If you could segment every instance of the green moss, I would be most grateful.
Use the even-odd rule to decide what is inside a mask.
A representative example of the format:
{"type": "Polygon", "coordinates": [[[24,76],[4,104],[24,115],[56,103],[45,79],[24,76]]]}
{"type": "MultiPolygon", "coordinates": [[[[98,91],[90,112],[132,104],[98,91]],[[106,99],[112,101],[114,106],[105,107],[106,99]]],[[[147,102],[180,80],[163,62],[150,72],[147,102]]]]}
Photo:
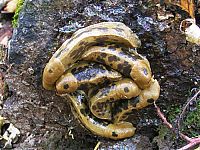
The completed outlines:
{"type": "MultiPolygon", "coordinates": [[[[184,115],[184,117],[181,124],[181,132],[190,137],[196,137],[200,135],[200,99],[199,97],[196,101],[196,105],[194,106],[194,110],[187,110],[184,115]]],[[[158,144],[159,141],[163,145],[164,142],[165,144],[165,141],[171,141],[173,146],[178,147],[176,146],[180,147],[186,144],[184,140],[180,139],[182,138],[177,139],[177,134],[175,133],[173,133],[173,131],[169,129],[163,124],[161,124],[158,128],[158,139],[155,139],[158,144]],[[177,144],[178,142],[178,146],[177,144]]],[[[167,112],[165,112],[165,115],[167,119],[172,125],[176,125],[176,122],[179,116],[182,111],[184,105],[180,105],[176,104],[177,105],[173,105],[167,108],[167,112]]],[[[190,96],[190,93],[189,94],[190,96]]]]}
{"type": "Polygon", "coordinates": [[[17,7],[17,8],[13,17],[13,19],[12,24],[14,28],[17,27],[18,23],[19,14],[23,6],[24,0],[18,0],[17,7]]]}
{"type": "MultiPolygon", "coordinates": [[[[194,110],[190,111],[188,110],[185,112],[184,117],[182,120],[181,125],[181,132],[189,136],[190,137],[194,137],[199,136],[200,130],[200,99],[197,99],[196,102],[197,102],[195,107],[194,110]]],[[[178,105],[174,105],[169,107],[165,116],[166,116],[168,121],[172,124],[174,124],[177,120],[181,112],[182,112],[183,106],[178,105]]],[[[159,128],[159,135],[164,135],[168,133],[168,131],[163,128],[159,128]]]]}
{"type": "Polygon", "coordinates": [[[170,123],[172,123],[176,120],[179,115],[181,111],[180,106],[178,105],[175,105],[171,106],[167,112],[168,112],[167,117],[170,123]]]}
{"type": "Polygon", "coordinates": [[[196,106],[194,110],[189,112],[185,114],[185,118],[183,120],[183,124],[182,131],[188,135],[192,137],[199,136],[200,130],[200,99],[197,99],[196,103],[197,102],[196,106]]]}
{"type": "Polygon", "coordinates": [[[160,125],[158,129],[159,138],[162,140],[164,140],[167,135],[168,137],[171,133],[170,129],[168,128],[164,125],[160,125]]]}

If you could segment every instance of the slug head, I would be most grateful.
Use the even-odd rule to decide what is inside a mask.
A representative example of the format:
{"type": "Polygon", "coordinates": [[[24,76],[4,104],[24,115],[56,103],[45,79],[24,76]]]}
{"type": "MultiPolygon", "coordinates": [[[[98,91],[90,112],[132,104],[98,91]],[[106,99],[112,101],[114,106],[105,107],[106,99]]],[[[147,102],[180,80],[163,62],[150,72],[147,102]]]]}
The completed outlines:
{"type": "Polygon", "coordinates": [[[56,58],[52,58],[46,66],[43,73],[43,87],[48,90],[51,90],[55,88],[55,83],[60,76],[64,73],[65,69],[63,65],[60,61],[60,60],[56,58]]]}
{"type": "Polygon", "coordinates": [[[63,75],[57,80],[56,85],[56,89],[58,96],[59,94],[63,94],[70,93],[76,91],[76,90],[78,87],[77,79],[70,73],[68,73],[63,75]]]}
{"type": "Polygon", "coordinates": [[[132,78],[137,84],[141,89],[144,89],[150,86],[150,84],[152,76],[151,69],[149,63],[147,61],[141,60],[143,61],[138,61],[132,69],[131,72],[131,76],[132,78]]]}
{"type": "Polygon", "coordinates": [[[149,87],[143,90],[142,91],[139,97],[140,97],[140,101],[137,106],[137,109],[141,109],[153,103],[159,98],[160,92],[160,86],[157,80],[155,79],[151,79],[151,83],[149,87]]]}

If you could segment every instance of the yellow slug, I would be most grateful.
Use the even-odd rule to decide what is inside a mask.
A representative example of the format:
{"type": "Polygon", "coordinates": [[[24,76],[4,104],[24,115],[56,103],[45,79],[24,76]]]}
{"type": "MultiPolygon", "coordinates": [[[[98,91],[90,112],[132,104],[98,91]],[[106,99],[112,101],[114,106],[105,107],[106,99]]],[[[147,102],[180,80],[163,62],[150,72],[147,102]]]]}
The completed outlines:
{"type": "Polygon", "coordinates": [[[93,134],[108,138],[116,140],[125,138],[133,136],[135,132],[135,129],[131,123],[122,121],[114,124],[110,123],[100,119],[95,118],[90,112],[89,109],[86,104],[88,100],[86,99],[87,97],[83,91],[77,91],[71,94],[66,94],[65,96],[70,102],[72,106],[72,110],[76,109],[75,110],[76,115],[79,120],[86,129],[90,130],[93,134]]]}
{"type": "Polygon", "coordinates": [[[147,59],[135,52],[132,54],[128,53],[129,49],[125,47],[120,47],[117,45],[111,44],[113,45],[101,46],[94,46],[90,48],[89,49],[82,57],[83,60],[93,61],[107,65],[123,74],[126,77],[131,77],[138,86],[142,89],[149,87],[152,76],[150,65],[147,59]]]}
{"type": "Polygon", "coordinates": [[[131,123],[124,121],[129,113],[134,109],[142,109],[158,99],[160,92],[160,87],[157,80],[153,79],[153,77],[149,62],[146,58],[137,53],[133,48],[139,47],[141,43],[136,34],[134,34],[125,24],[118,22],[102,22],[80,29],[73,34],[71,38],[65,41],[62,45],[55,53],[49,61],[43,71],[43,87],[48,90],[56,90],[57,94],[64,97],[71,102],[71,108],[83,126],[95,134],[104,137],[116,140],[133,136],[136,129],[131,123]]]}
{"type": "Polygon", "coordinates": [[[57,80],[56,85],[56,90],[58,94],[70,93],[76,91],[77,89],[80,90],[90,90],[88,89],[97,86],[106,82],[116,81],[122,78],[121,74],[114,70],[109,67],[106,67],[99,63],[82,61],[74,65],[68,70],[57,80]]]}
{"type": "Polygon", "coordinates": [[[157,80],[153,79],[151,83],[150,87],[149,87],[144,90],[142,90],[140,94],[136,97],[132,99],[126,100],[115,107],[113,114],[113,122],[119,122],[125,119],[126,119],[126,114],[131,112],[132,110],[137,109],[141,109],[151,104],[158,99],[158,98],[160,94],[160,88],[159,84],[157,80]]]}
{"type": "Polygon", "coordinates": [[[132,30],[122,23],[118,22],[104,22],[89,26],[85,28],[81,29],[74,33],[74,35],[59,49],[57,51],[52,57],[47,64],[44,70],[43,75],[43,87],[48,90],[54,89],[55,83],[58,79],[71,65],[82,57],[83,53],[85,53],[88,49],[90,47],[98,43],[103,43],[107,41],[107,42],[120,43],[128,47],[137,47],[141,45],[141,43],[139,39],[136,34],[133,33],[132,30]]]}
{"type": "Polygon", "coordinates": [[[128,99],[135,97],[139,95],[141,91],[138,87],[133,81],[133,80],[126,78],[122,79],[122,80],[112,83],[109,85],[101,89],[92,97],[90,99],[89,103],[90,109],[93,115],[94,115],[98,118],[103,119],[110,120],[112,119],[111,104],[111,103],[116,101],[119,100],[123,103],[123,100],[120,99],[128,99]]]}

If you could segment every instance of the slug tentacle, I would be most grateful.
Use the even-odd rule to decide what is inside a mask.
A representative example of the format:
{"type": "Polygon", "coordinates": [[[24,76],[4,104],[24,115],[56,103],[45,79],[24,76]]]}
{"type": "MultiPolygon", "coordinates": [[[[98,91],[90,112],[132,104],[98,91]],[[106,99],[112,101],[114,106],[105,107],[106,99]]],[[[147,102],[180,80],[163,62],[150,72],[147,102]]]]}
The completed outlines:
{"type": "Polygon", "coordinates": [[[136,47],[140,46],[141,43],[139,39],[136,34],[133,33],[132,30],[122,23],[118,22],[104,22],[89,26],[85,28],[81,29],[74,33],[74,35],[54,54],[48,63],[44,70],[43,75],[43,87],[46,89],[53,89],[54,86],[56,81],[71,65],[82,57],[83,53],[85,53],[88,49],[90,47],[98,43],[103,43],[107,41],[109,42],[120,43],[128,47],[136,47]],[[56,71],[54,67],[55,65],[62,68],[58,68],[59,72],[56,71]],[[57,64],[58,62],[54,59],[59,60],[59,64],[63,64],[59,66],[57,64]]]}
{"type": "Polygon", "coordinates": [[[90,113],[89,109],[86,104],[87,102],[86,97],[87,97],[83,91],[77,91],[72,94],[67,94],[66,97],[68,101],[69,99],[73,107],[71,108],[74,109],[77,114],[79,120],[84,126],[84,127],[88,129],[93,133],[100,136],[116,140],[119,139],[121,139],[133,136],[134,132],[135,134],[135,129],[132,124],[128,122],[124,122],[124,121],[113,124],[107,122],[96,118],[90,113]]]}

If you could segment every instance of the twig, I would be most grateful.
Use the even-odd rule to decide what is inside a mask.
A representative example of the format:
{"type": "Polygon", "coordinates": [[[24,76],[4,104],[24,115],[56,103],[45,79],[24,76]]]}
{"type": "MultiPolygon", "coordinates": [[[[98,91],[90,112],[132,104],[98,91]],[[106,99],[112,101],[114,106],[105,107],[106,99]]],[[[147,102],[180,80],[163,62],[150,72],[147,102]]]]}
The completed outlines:
{"type": "Polygon", "coordinates": [[[190,98],[184,107],[180,115],[179,114],[179,118],[177,122],[178,124],[178,128],[180,131],[180,122],[183,117],[183,116],[185,113],[188,106],[192,101],[196,100],[197,96],[200,94],[200,90],[197,92],[196,93],[192,98],[190,98]]]}
{"type": "Polygon", "coordinates": [[[189,144],[186,145],[179,149],[177,150],[188,150],[190,148],[194,147],[196,145],[200,144],[200,137],[198,138],[194,138],[190,139],[189,144]]]}
{"type": "MultiPolygon", "coordinates": [[[[180,132],[179,134],[181,138],[188,142],[189,144],[186,145],[179,149],[177,150],[188,150],[188,149],[193,147],[199,144],[200,144],[200,137],[196,138],[191,138],[187,136],[180,132]]],[[[176,131],[174,128],[171,123],[169,123],[164,115],[161,111],[159,107],[157,106],[155,102],[154,101],[154,105],[156,109],[158,115],[166,126],[174,132],[176,131]]],[[[199,93],[198,91],[197,93],[199,93]]]]}
{"type": "Polygon", "coordinates": [[[101,143],[99,140],[94,149],[94,150],[98,150],[99,147],[101,143]]]}
{"type": "Polygon", "coordinates": [[[169,128],[172,129],[173,127],[167,120],[163,113],[162,113],[160,109],[156,104],[154,100],[154,105],[157,111],[158,116],[162,119],[163,123],[169,128]]]}

